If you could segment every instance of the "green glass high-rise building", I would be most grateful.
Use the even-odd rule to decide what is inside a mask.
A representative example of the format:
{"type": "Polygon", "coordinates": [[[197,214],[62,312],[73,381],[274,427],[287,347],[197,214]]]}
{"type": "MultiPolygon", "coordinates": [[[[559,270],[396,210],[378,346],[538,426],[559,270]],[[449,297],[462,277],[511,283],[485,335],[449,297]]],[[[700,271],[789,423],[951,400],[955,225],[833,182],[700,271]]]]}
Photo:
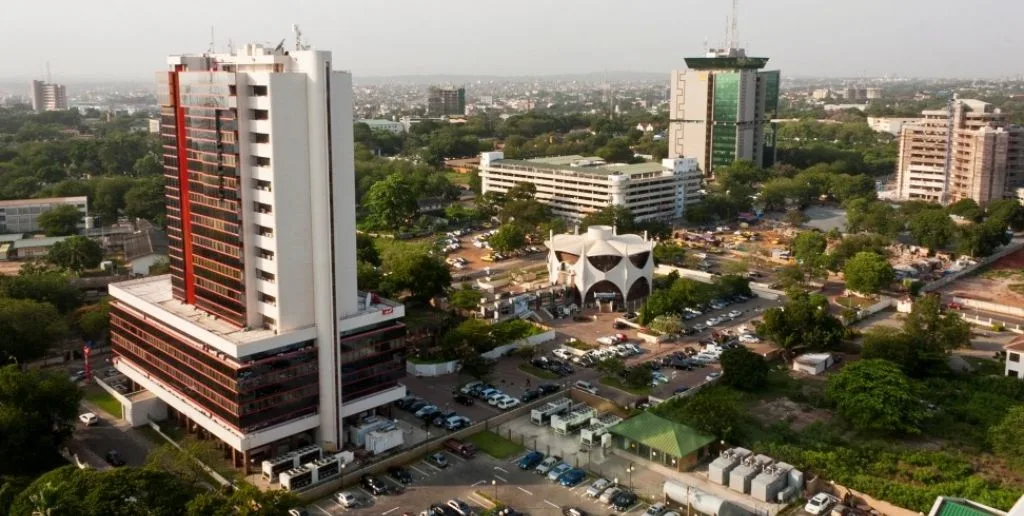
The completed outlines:
{"type": "Polygon", "coordinates": [[[778,110],[780,71],[764,71],[768,58],[746,56],[742,48],[711,49],[705,57],[685,58],[687,69],[672,71],[670,89],[671,96],[670,111],[669,158],[688,157],[696,158],[705,176],[712,176],[716,167],[727,165],[738,159],[746,159],[764,167],[773,166],[776,155],[775,125],[771,122],[778,110]]]}

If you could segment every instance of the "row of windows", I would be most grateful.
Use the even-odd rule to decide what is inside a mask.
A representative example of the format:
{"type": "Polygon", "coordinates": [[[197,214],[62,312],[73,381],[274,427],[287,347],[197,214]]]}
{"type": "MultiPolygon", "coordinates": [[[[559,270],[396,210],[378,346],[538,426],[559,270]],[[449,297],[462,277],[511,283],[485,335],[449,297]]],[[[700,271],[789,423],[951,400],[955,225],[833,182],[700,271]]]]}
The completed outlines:
{"type": "Polygon", "coordinates": [[[202,310],[209,312],[223,319],[227,322],[239,328],[246,326],[245,307],[241,302],[227,298],[201,288],[199,285],[196,285],[195,305],[202,310]]]}
{"type": "Polygon", "coordinates": [[[236,234],[239,232],[239,228],[238,224],[220,219],[197,214],[192,214],[191,219],[194,223],[201,224],[209,228],[232,234],[236,234]]]}
{"type": "Polygon", "coordinates": [[[194,272],[198,279],[202,279],[208,281],[218,284],[227,289],[233,291],[240,292],[244,291],[244,283],[239,279],[229,278],[199,266],[195,266],[194,272]]]}
{"type": "Polygon", "coordinates": [[[242,277],[242,273],[240,269],[226,265],[208,258],[193,254],[193,263],[210,271],[235,280],[241,281],[242,277]]]}
{"type": "Polygon", "coordinates": [[[193,235],[192,240],[195,245],[202,246],[234,258],[241,258],[240,248],[235,245],[230,245],[199,235],[193,235]]]}
{"type": "Polygon", "coordinates": [[[215,281],[206,278],[201,275],[197,274],[194,278],[196,286],[230,299],[241,301],[243,297],[241,293],[225,286],[215,281]]]}

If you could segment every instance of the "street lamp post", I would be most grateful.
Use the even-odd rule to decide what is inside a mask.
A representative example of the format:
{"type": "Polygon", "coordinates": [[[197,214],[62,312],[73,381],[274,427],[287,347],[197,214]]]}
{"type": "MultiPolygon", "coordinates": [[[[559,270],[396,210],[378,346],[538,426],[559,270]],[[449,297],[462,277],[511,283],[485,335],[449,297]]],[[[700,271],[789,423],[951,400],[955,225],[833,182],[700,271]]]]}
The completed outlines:
{"type": "Polygon", "coordinates": [[[631,464],[627,467],[627,471],[629,474],[629,485],[631,491],[633,489],[632,480],[632,473],[635,469],[635,465],[631,464]]]}
{"type": "Polygon", "coordinates": [[[494,491],[494,502],[496,506],[498,504],[497,487],[497,483],[496,479],[492,479],[492,484],[494,491]]]}

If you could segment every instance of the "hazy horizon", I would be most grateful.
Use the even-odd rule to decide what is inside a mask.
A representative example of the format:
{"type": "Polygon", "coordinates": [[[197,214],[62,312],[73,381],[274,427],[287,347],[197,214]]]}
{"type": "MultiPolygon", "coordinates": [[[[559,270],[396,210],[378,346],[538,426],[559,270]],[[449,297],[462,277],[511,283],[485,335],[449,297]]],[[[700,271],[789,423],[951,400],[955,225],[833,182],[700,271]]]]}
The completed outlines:
{"type": "MultiPolygon", "coordinates": [[[[1,81],[44,77],[48,61],[54,82],[146,81],[163,68],[166,54],[205,52],[210,44],[210,25],[215,27],[216,51],[225,52],[229,38],[236,47],[248,42],[293,45],[291,23],[299,24],[308,43],[333,52],[336,68],[351,70],[357,77],[444,76],[536,77],[603,73],[664,73],[684,66],[683,57],[701,55],[706,40],[711,47],[722,44],[730,0],[648,0],[628,4],[611,0],[561,0],[556,11],[551,1],[521,0],[513,6],[491,0],[446,0],[442,3],[401,0],[346,5],[298,0],[283,3],[264,0],[205,2],[182,0],[173,5],[105,0],[102,9],[69,0],[51,0],[44,9],[23,2],[10,7],[0,25],[0,41],[9,49],[1,81]]],[[[968,10],[949,0],[864,0],[853,8],[811,0],[776,0],[772,2],[741,0],[738,40],[750,55],[770,57],[769,67],[791,77],[853,77],[894,75],[903,77],[990,78],[1021,75],[1024,59],[1007,59],[1024,47],[1024,32],[1015,30],[1014,21],[1024,17],[1024,3],[978,0],[968,10]]]]}

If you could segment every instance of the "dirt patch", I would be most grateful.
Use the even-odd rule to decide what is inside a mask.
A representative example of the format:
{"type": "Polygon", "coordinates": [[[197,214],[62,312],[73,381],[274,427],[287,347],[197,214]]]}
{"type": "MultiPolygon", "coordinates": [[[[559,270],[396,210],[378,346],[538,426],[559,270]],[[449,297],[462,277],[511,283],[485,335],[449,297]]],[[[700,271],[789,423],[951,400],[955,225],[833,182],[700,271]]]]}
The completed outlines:
{"type": "Polygon", "coordinates": [[[1022,271],[1024,267],[1024,249],[1003,257],[994,263],[983,272],[977,275],[959,279],[944,289],[948,293],[962,297],[1012,306],[1024,306],[1024,275],[1022,271]]]}
{"type": "Polygon", "coordinates": [[[828,411],[797,403],[787,398],[777,398],[769,400],[760,400],[751,410],[751,414],[761,423],[766,426],[779,421],[786,421],[792,430],[800,431],[812,423],[821,422],[826,423],[830,421],[832,416],[828,411]]]}

